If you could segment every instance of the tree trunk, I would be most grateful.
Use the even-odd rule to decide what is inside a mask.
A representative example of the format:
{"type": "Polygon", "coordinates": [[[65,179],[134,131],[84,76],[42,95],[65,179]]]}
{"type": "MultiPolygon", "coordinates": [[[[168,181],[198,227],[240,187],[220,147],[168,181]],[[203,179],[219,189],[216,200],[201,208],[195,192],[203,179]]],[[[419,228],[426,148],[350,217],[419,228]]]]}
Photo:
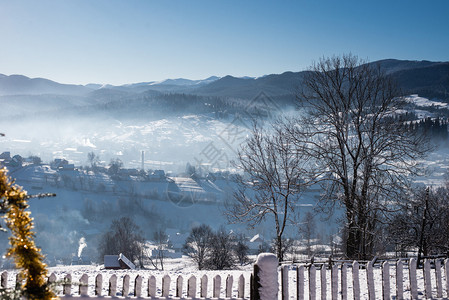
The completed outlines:
{"type": "Polygon", "coordinates": [[[348,224],[347,232],[346,249],[346,257],[350,259],[357,259],[358,257],[358,238],[359,234],[355,222],[351,222],[349,223],[348,224]]]}
{"type": "Polygon", "coordinates": [[[277,255],[279,262],[282,262],[283,260],[284,252],[283,254],[282,243],[282,238],[279,234],[277,237],[277,255]]]}

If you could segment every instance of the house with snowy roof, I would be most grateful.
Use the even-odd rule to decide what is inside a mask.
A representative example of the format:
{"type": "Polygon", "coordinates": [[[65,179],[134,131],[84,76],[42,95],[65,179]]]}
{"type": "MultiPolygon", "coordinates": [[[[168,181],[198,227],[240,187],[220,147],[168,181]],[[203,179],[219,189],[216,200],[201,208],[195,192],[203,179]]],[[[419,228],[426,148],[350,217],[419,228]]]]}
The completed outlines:
{"type": "Polygon", "coordinates": [[[134,270],[136,268],[134,264],[127,258],[121,253],[118,255],[105,255],[104,258],[104,268],[107,269],[132,269],[134,270]]]}

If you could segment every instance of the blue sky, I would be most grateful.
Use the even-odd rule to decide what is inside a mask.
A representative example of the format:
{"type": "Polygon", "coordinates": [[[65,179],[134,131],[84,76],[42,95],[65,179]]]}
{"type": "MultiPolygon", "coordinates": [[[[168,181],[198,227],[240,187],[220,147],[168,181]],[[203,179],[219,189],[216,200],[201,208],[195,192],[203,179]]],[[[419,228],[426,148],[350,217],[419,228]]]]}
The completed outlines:
{"type": "Polygon", "coordinates": [[[253,76],[303,70],[320,57],[351,52],[370,61],[387,58],[442,61],[449,61],[449,0],[411,1],[335,1],[293,1],[209,0],[205,1],[137,0],[72,0],[37,1],[33,0],[0,0],[0,74],[21,74],[31,77],[42,77],[65,83],[84,84],[93,82],[119,84],[177,78],[201,79],[214,75],[253,76]]]}

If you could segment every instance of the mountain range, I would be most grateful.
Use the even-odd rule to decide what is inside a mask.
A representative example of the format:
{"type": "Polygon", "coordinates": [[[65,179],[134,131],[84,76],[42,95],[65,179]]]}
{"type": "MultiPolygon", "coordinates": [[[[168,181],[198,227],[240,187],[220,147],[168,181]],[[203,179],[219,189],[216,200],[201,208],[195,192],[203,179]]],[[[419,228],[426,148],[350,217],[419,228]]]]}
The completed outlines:
{"type": "MultiPolygon", "coordinates": [[[[219,77],[213,76],[203,80],[175,79],[169,79],[158,82],[146,82],[123,85],[119,86],[94,84],[82,85],[63,84],[43,78],[31,78],[21,75],[6,75],[0,74],[0,95],[3,99],[7,96],[27,96],[34,95],[73,96],[90,99],[91,103],[102,102],[102,99],[115,100],[143,95],[174,94],[186,94],[202,96],[224,97],[230,99],[252,99],[261,92],[277,99],[293,99],[306,71],[299,72],[285,72],[281,74],[273,74],[256,78],[244,77],[240,78],[231,76],[219,77]]],[[[449,102],[449,62],[413,61],[389,59],[373,62],[369,64],[379,64],[382,69],[396,80],[403,91],[408,94],[418,94],[423,97],[449,102]]]]}

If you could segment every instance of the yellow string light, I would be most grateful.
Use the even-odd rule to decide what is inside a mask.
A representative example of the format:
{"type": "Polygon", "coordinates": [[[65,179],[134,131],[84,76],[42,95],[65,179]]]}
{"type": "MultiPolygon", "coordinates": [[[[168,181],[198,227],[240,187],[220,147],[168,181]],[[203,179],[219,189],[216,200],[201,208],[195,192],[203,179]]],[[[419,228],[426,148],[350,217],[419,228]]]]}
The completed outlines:
{"type": "Polygon", "coordinates": [[[35,246],[33,229],[33,220],[30,216],[30,212],[26,211],[29,206],[27,202],[27,193],[20,187],[14,184],[7,174],[6,167],[0,170],[0,201],[4,202],[6,224],[11,231],[11,237],[9,238],[10,246],[6,256],[13,258],[17,268],[20,269],[19,278],[25,281],[22,285],[22,289],[24,292],[24,296],[28,299],[55,299],[56,297],[49,287],[46,281],[47,272],[46,266],[43,262],[44,257],[40,249],[35,246]]]}

